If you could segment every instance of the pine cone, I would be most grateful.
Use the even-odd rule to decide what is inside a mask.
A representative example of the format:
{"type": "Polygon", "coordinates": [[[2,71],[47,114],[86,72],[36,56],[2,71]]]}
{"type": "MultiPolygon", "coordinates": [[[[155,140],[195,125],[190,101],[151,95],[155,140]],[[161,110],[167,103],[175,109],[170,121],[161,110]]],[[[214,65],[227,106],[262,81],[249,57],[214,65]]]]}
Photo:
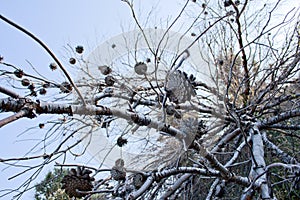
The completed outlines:
{"type": "Polygon", "coordinates": [[[111,175],[114,180],[121,181],[125,181],[126,177],[126,171],[124,167],[124,160],[122,159],[117,159],[115,162],[115,166],[113,166],[111,171],[111,175]]]}
{"type": "Polygon", "coordinates": [[[124,181],[126,178],[126,173],[124,169],[125,168],[121,168],[114,166],[111,171],[111,175],[114,180],[120,181],[124,181]]]}
{"type": "Polygon", "coordinates": [[[133,180],[133,185],[138,189],[143,185],[146,180],[146,178],[143,174],[139,173],[135,174],[134,173],[133,180]]]}
{"type": "Polygon", "coordinates": [[[78,192],[77,191],[77,190],[82,191],[91,191],[93,187],[92,182],[93,180],[94,182],[94,178],[89,176],[90,173],[92,173],[91,171],[86,169],[82,167],[78,167],[76,171],[76,169],[71,169],[68,174],[64,176],[61,182],[62,184],[62,189],[65,189],[66,194],[70,197],[76,197],[80,198],[85,196],[86,195],[78,192]]]}
{"type": "Polygon", "coordinates": [[[178,70],[170,73],[168,77],[166,85],[166,89],[167,95],[170,101],[176,103],[183,103],[191,100],[191,97],[196,95],[195,86],[195,79],[196,79],[192,74],[188,77],[187,73],[178,70]]]}
{"type": "Polygon", "coordinates": [[[135,72],[139,75],[146,75],[147,71],[147,66],[146,64],[142,62],[139,62],[135,64],[134,68],[135,72]]]}

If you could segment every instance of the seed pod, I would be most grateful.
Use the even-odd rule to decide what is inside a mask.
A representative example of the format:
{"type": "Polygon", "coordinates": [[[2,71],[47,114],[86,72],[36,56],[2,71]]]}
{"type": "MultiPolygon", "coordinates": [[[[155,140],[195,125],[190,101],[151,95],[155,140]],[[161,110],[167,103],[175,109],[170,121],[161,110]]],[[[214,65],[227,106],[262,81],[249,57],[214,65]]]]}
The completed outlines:
{"type": "Polygon", "coordinates": [[[40,122],[39,127],[40,129],[44,128],[45,124],[41,123],[40,122]]]}
{"type": "Polygon", "coordinates": [[[30,94],[30,96],[32,96],[36,97],[37,95],[36,91],[32,90],[30,94]]]}
{"type": "Polygon", "coordinates": [[[45,88],[49,88],[50,87],[50,83],[43,83],[42,87],[45,88]]]}
{"type": "Polygon", "coordinates": [[[49,66],[49,68],[53,71],[57,69],[57,64],[55,63],[51,63],[49,66]]]}
{"type": "Polygon", "coordinates": [[[138,189],[143,185],[146,180],[146,177],[141,173],[136,173],[138,174],[134,174],[133,177],[133,185],[138,189]]]}
{"type": "Polygon", "coordinates": [[[115,161],[115,165],[113,167],[112,166],[111,175],[114,180],[120,181],[122,180],[123,182],[126,178],[126,171],[124,167],[124,160],[122,159],[118,159],[115,161]]]}
{"type": "Polygon", "coordinates": [[[101,72],[103,75],[107,75],[111,73],[112,71],[112,70],[109,66],[103,65],[104,66],[99,66],[98,68],[101,72]]]}
{"type": "Polygon", "coordinates": [[[76,59],[74,58],[70,58],[69,61],[69,63],[73,65],[74,64],[76,63],[76,59]]]}
{"type": "Polygon", "coordinates": [[[72,90],[72,85],[71,84],[67,82],[63,82],[62,84],[61,82],[60,89],[62,93],[70,93],[72,90]]]}
{"type": "Polygon", "coordinates": [[[14,71],[14,75],[19,78],[22,78],[24,74],[23,70],[19,69],[18,69],[14,71]]]}
{"type": "Polygon", "coordinates": [[[128,140],[127,142],[127,139],[122,138],[122,136],[120,136],[117,140],[117,145],[120,147],[125,146],[123,145],[127,144],[128,140]]]}
{"type": "Polygon", "coordinates": [[[22,80],[21,83],[24,87],[25,85],[25,87],[30,85],[30,81],[29,80],[25,78],[25,79],[22,80]]]}
{"type": "Polygon", "coordinates": [[[111,171],[111,176],[114,180],[119,181],[124,181],[126,178],[126,173],[124,169],[123,171],[123,168],[116,167],[114,166],[111,171]]]}
{"type": "Polygon", "coordinates": [[[29,90],[33,91],[35,88],[34,84],[33,83],[29,85],[28,88],[29,90]]]}
{"type": "Polygon", "coordinates": [[[76,197],[80,198],[86,196],[86,194],[80,193],[76,190],[83,191],[91,191],[93,187],[92,180],[93,182],[94,178],[89,176],[89,173],[85,173],[84,168],[82,170],[81,168],[76,171],[77,170],[72,168],[67,175],[64,176],[61,182],[62,184],[62,189],[65,189],[66,194],[70,197],[76,197]]]}
{"type": "Polygon", "coordinates": [[[107,86],[113,86],[115,82],[115,81],[114,77],[109,75],[110,76],[106,76],[105,78],[105,82],[107,86]]]}
{"type": "Polygon", "coordinates": [[[47,91],[45,91],[47,90],[43,88],[39,90],[39,94],[41,95],[45,95],[47,91]]]}
{"type": "Polygon", "coordinates": [[[172,105],[168,105],[166,108],[166,113],[169,115],[173,115],[175,112],[175,107],[172,105]]]}
{"type": "Polygon", "coordinates": [[[228,6],[232,5],[232,0],[225,0],[224,3],[224,7],[230,7],[228,6]]]}
{"type": "Polygon", "coordinates": [[[78,45],[75,49],[76,52],[80,54],[83,53],[84,49],[83,46],[78,45]]]}
{"type": "Polygon", "coordinates": [[[134,68],[135,72],[139,75],[146,75],[147,71],[147,66],[144,62],[140,62],[136,64],[135,64],[134,68]]]}

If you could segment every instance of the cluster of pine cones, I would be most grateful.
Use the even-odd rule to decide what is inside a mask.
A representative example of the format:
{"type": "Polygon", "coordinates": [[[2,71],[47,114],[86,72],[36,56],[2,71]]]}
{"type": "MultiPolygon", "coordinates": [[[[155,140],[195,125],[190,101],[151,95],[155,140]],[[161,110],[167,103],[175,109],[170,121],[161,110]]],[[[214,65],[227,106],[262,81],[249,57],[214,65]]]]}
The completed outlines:
{"type": "Polygon", "coordinates": [[[86,169],[83,167],[77,167],[77,170],[73,168],[70,170],[68,174],[64,176],[61,182],[62,184],[62,189],[65,189],[66,194],[70,197],[76,197],[80,198],[86,196],[86,194],[78,192],[79,191],[90,191],[94,188],[93,187],[92,181],[96,180],[92,177],[90,177],[90,174],[93,172],[90,170],[86,169]]]}

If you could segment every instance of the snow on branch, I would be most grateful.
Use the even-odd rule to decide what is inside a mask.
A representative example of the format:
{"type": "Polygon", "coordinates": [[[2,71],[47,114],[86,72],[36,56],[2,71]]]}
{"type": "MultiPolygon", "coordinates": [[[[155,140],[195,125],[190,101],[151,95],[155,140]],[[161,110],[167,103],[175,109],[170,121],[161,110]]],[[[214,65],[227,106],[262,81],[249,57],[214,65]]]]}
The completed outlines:
{"type": "Polygon", "coordinates": [[[255,181],[258,185],[260,189],[260,194],[262,199],[271,199],[271,190],[267,184],[266,165],[264,157],[264,148],[262,136],[259,129],[258,129],[257,125],[255,125],[250,129],[250,133],[252,141],[252,153],[253,151],[252,165],[250,173],[250,178],[255,181]]]}

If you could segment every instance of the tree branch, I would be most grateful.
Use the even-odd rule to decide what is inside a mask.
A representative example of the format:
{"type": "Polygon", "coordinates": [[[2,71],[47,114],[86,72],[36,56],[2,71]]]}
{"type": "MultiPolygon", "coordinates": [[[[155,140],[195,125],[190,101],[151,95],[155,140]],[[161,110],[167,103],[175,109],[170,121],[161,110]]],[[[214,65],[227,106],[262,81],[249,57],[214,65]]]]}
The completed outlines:
{"type": "Polygon", "coordinates": [[[1,15],[0,14],[0,19],[4,21],[10,25],[14,27],[27,35],[35,41],[42,47],[46,50],[46,51],[54,60],[58,65],[63,72],[66,77],[70,83],[74,88],[76,92],[81,100],[84,106],[86,105],[85,101],[79,90],[67,71],[63,66],[59,60],[55,55],[49,48],[47,45],[46,45],[38,38],[33,34],[17,24],[13,22],[7,18],[1,15]]]}

